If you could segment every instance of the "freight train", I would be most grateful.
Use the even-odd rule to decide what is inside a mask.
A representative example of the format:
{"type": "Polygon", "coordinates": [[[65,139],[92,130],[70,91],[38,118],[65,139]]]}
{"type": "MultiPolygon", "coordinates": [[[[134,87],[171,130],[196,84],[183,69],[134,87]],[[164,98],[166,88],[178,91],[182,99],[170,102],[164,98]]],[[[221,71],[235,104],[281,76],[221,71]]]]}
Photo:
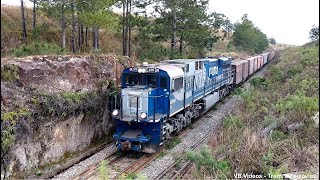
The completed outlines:
{"type": "Polygon", "coordinates": [[[116,145],[119,151],[127,151],[129,150],[148,153],[154,153],[158,151],[161,145],[171,138],[173,133],[181,131],[185,127],[194,119],[200,116],[212,108],[219,100],[225,96],[236,86],[245,80],[264,65],[274,58],[276,52],[269,52],[263,54],[248,58],[244,60],[234,60],[228,57],[215,57],[199,59],[185,59],[165,60],[155,64],[144,63],[141,65],[124,69],[122,76],[121,95],[120,95],[118,108],[112,111],[112,117],[115,123],[116,130],[113,136],[116,140],[116,145]]]}

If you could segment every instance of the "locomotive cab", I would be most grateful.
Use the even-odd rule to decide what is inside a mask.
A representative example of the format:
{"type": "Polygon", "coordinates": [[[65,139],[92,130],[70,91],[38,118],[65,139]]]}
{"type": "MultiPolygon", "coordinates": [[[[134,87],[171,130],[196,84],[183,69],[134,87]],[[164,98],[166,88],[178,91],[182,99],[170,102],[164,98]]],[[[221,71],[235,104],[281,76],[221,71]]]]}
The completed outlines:
{"type": "Polygon", "coordinates": [[[115,122],[116,130],[114,137],[117,141],[117,146],[119,150],[129,150],[140,151],[150,153],[156,152],[161,144],[164,135],[162,130],[165,125],[165,121],[169,113],[169,99],[170,95],[175,93],[170,88],[172,82],[167,70],[164,70],[165,66],[155,66],[146,65],[142,66],[134,67],[124,69],[122,77],[122,85],[120,103],[120,109],[113,110],[112,115],[115,122]]]}

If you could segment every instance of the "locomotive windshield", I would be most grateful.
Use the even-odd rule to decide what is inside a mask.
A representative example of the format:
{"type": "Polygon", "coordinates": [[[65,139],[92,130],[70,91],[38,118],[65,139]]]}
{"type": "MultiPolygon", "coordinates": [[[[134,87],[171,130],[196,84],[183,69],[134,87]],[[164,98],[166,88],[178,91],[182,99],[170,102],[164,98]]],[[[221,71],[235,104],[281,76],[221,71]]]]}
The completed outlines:
{"type": "Polygon", "coordinates": [[[157,87],[157,75],[155,74],[139,74],[135,73],[131,74],[130,73],[128,74],[124,74],[124,81],[125,85],[129,86],[140,85],[145,85],[151,87],[157,87]]]}

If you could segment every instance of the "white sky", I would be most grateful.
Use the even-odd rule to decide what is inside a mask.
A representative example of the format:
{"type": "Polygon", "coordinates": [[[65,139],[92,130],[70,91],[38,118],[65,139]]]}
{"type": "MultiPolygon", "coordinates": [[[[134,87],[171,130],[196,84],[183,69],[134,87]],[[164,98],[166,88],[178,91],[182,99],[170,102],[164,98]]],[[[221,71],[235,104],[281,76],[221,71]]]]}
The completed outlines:
{"type": "MultiPolygon", "coordinates": [[[[209,0],[209,10],[225,14],[233,23],[240,20],[243,14],[248,14],[248,18],[269,37],[274,37],[278,43],[282,43],[296,45],[302,45],[309,41],[309,31],[315,23],[315,25],[319,26],[319,0],[209,0]]],[[[2,0],[0,4],[16,5],[20,5],[20,0],[2,0]]],[[[25,4],[32,8],[32,4],[30,0],[24,0],[25,4]]]]}
{"type": "Polygon", "coordinates": [[[269,37],[274,37],[278,43],[282,43],[296,45],[302,45],[309,41],[309,31],[312,27],[313,24],[319,26],[319,0],[209,0],[209,6],[210,10],[225,14],[233,22],[240,21],[243,14],[248,14],[248,19],[252,21],[258,27],[269,37]]]}

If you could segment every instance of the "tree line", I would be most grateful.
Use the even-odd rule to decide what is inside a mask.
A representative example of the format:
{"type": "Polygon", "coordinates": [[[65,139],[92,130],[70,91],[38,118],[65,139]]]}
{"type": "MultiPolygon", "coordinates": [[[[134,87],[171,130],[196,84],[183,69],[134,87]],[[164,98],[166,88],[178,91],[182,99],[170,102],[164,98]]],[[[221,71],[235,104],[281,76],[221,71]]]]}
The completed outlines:
{"type": "MultiPolygon", "coordinates": [[[[122,40],[122,55],[128,56],[132,56],[132,52],[139,55],[139,59],[150,59],[154,60],[166,57],[171,59],[176,58],[187,58],[204,56],[207,51],[211,51],[215,42],[222,38],[230,39],[230,44],[240,49],[253,53],[261,53],[268,45],[268,41],[267,36],[260,31],[247,17],[243,17],[242,21],[234,24],[223,14],[215,12],[208,12],[208,0],[101,0],[30,0],[33,4],[33,31],[36,31],[36,12],[42,12],[47,16],[59,22],[61,37],[61,48],[68,50],[74,53],[79,52],[85,52],[85,47],[91,46],[94,51],[100,49],[99,34],[101,29],[113,30],[121,34],[122,40]],[[224,36],[220,38],[217,34],[218,30],[223,30],[224,36]],[[71,37],[67,37],[67,29],[71,29],[71,37]],[[71,39],[71,44],[67,46],[67,38],[71,39]],[[115,9],[123,13],[114,13],[114,9],[115,9]],[[88,36],[92,36],[90,43],[88,36]],[[137,47],[133,50],[133,44],[137,47]]],[[[25,43],[27,37],[25,24],[23,0],[21,0],[22,23],[23,29],[22,38],[25,43]]]]}

